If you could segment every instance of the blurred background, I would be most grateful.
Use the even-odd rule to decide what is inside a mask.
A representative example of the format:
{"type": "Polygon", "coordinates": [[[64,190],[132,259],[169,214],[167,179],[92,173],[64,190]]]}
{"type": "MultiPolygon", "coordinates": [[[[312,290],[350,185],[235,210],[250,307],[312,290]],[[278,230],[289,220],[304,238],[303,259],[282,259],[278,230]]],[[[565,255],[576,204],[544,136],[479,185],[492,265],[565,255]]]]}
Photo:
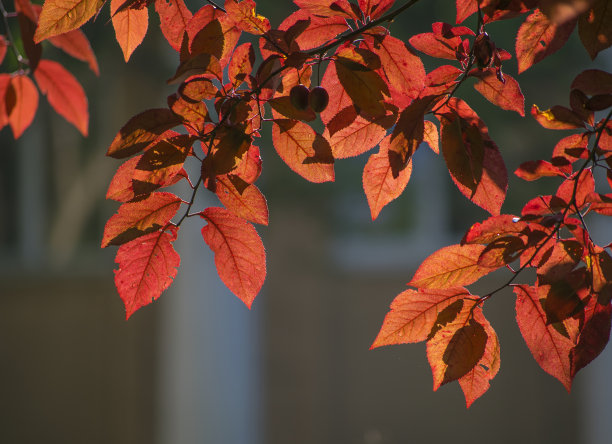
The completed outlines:
{"type": "MultiPolygon", "coordinates": [[[[514,296],[507,290],[486,303],[484,312],[500,336],[503,364],[489,391],[467,411],[458,383],[451,383],[435,393],[423,343],[369,350],[390,304],[425,257],[442,246],[458,242],[467,228],[487,216],[454,189],[442,159],[423,146],[415,155],[413,176],[405,193],[372,222],[361,184],[361,173],[368,155],[336,162],[336,183],[313,185],[291,172],[275,154],[267,128],[260,144],[265,167],[259,184],[270,206],[270,227],[258,227],[268,253],[268,278],[251,311],[225,288],[216,274],[212,255],[201,238],[199,220],[183,225],[176,247],[183,261],[174,285],[156,302],[138,311],[127,323],[113,280],[115,248],[99,249],[104,225],[119,205],[103,200],[110,178],[120,163],[104,155],[117,130],[132,116],[148,108],[163,107],[174,88],[164,84],[174,72],[178,59],[163,39],[151,7],[149,34],[125,65],[105,9],[96,22],[85,25],[102,71],[98,79],[85,66],[46,46],[45,56],[65,63],[87,90],[90,106],[90,136],[84,139],[42,100],[33,126],[16,142],[7,127],[0,134],[0,443],[222,443],[226,444],[335,443],[577,443],[604,444],[612,441],[612,424],[608,419],[612,401],[612,350],[608,349],[577,376],[572,394],[539,368],[521,338],[514,317],[514,296]]],[[[547,157],[562,133],[542,129],[532,119],[499,110],[481,98],[466,84],[459,92],[484,118],[511,172],[524,160],[547,157]]],[[[567,105],[571,80],[585,67],[612,66],[611,51],[603,52],[592,65],[575,32],[565,48],[518,77],[528,105],[567,105]]],[[[391,24],[392,35],[402,38],[430,30],[431,21],[454,22],[455,7],[442,0],[419,3],[391,24]]],[[[528,198],[551,191],[558,183],[553,180],[529,184],[512,177],[504,213],[517,213],[528,198]]],[[[489,26],[488,31],[499,47],[511,49],[521,18],[489,26]]],[[[258,1],[258,10],[276,26],[295,8],[291,2],[258,1]]],[[[474,286],[473,293],[489,291],[507,276],[502,272],[474,286]]],[[[592,223],[593,234],[604,244],[610,242],[610,225],[592,223]]],[[[516,77],[516,62],[505,62],[504,71],[516,77]]],[[[218,205],[212,196],[202,196],[201,205],[218,205]]],[[[427,58],[427,70],[437,66],[427,58]]]]}

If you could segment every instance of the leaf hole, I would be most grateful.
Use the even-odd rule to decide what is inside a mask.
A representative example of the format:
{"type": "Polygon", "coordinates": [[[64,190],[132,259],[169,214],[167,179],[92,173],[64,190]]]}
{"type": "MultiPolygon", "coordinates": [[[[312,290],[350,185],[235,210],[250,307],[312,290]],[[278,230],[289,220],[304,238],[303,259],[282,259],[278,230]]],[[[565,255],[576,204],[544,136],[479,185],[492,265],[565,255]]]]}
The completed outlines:
{"type": "Polygon", "coordinates": [[[539,43],[543,46],[541,47],[546,47],[546,42],[544,40],[540,40],[539,43]]]}

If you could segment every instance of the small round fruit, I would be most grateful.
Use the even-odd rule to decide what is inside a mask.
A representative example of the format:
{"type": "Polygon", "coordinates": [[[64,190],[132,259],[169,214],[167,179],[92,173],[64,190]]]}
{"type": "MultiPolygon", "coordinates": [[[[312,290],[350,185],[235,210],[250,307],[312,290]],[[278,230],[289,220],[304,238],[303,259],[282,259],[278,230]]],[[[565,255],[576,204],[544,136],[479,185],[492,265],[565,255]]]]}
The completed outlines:
{"type": "Polygon", "coordinates": [[[289,97],[292,104],[296,109],[303,111],[308,108],[310,90],[304,85],[300,84],[293,87],[290,91],[289,97]]]}
{"type": "Polygon", "coordinates": [[[326,109],[329,102],[329,95],[325,88],[318,86],[310,89],[309,104],[313,111],[319,113],[326,109]]]}

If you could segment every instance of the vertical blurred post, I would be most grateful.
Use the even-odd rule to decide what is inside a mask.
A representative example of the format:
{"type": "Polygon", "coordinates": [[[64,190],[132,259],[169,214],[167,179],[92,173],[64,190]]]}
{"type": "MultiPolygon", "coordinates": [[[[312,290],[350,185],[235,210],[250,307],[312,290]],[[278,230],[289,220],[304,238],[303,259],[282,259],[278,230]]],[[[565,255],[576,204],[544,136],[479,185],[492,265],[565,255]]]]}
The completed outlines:
{"type": "MultiPolygon", "coordinates": [[[[194,218],[182,224],[176,246],[181,258],[181,266],[175,282],[164,298],[166,302],[162,312],[160,339],[158,431],[160,444],[222,443],[227,444],[259,444],[261,439],[260,364],[258,313],[249,310],[225,287],[217,276],[213,256],[199,232],[205,221],[194,218]]],[[[215,205],[208,202],[198,202],[197,208],[215,205]]]]}

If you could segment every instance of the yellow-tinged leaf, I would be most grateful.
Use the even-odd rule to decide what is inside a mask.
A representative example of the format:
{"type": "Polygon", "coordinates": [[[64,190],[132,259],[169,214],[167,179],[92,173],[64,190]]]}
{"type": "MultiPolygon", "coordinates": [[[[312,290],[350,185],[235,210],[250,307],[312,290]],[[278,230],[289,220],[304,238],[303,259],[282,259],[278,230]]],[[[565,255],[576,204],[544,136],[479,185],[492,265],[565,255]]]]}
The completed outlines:
{"type": "Polygon", "coordinates": [[[116,12],[119,7],[124,3],[124,0],[111,0],[111,9],[112,21],[117,40],[123,52],[126,63],[133,52],[142,42],[146,34],[148,26],[148,8],[139,9],[127,8],[116,12]]]}
{"type": "Polygon", "coordinates": [[[78,28],[85,23],[100,10],[106,0],[46,0],[43,6],[38,23],[38,27],[34,36],[34,41],[37,43],[50,37],[68,32],[78,28]]]}

